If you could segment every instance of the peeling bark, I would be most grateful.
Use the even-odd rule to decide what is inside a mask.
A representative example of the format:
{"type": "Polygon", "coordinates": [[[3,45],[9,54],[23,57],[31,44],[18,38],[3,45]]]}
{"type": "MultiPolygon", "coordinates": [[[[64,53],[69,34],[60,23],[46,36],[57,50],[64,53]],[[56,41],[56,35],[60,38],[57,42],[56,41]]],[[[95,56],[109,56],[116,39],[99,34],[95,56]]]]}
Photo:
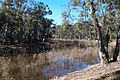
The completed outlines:
{"type": "Polygon", "coordinates": [[[97,31],[98,41],[100,41],[100,46],[99,44],[100,48],[99,46],[101,55],[99,55],[102,63],[102,61],[105,62],[103,61],[107,62],[105,61],[106,59],[108,64],[109,62],[109,57],[108,52],[105,48],[105,43],[103,39],[103,36],[101,30],[101,26],[100,28],[99,23],[95,13],[96,12],[94,7],[93,0],[90,0],[90,4],[91,16],[93,20],[94,26],[96,29],[97,27],[97,31]],[[103,57],[104,55],[104,59],[103,57]]]}

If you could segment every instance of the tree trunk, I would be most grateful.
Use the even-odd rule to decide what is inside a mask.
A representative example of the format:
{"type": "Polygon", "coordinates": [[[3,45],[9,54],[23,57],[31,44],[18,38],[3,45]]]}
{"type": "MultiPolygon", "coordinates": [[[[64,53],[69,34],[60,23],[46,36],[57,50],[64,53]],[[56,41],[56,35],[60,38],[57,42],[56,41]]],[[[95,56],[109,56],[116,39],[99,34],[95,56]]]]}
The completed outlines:
{"type": "Polygon", "coordinates": [[[90,0],[90,4],[91,16],[93,20],[94,24],[94,27],[97,28],[97,32],[98,40],[100,43],[99,47],[100,45],[99,49],[100,47],[99,53],[100,51],[100,56],[99,54],[101,61],[101,63],[106,62],[104,63],[108,63],[109,61],[108,51],[105,49],[105,44],[103,38],[102,32],[101,31],[101,27],[99,25],[98,19],[96,17],[95,11],[96,13],[94,6],[93,0],[90,0]],[[107,59],[107,62],[106,61],[107,59]]]}
{"type": "Polygon", "coordinates": [[[117,31],[117,32],[116,45],[115,50],[113,56],[113,60],[114,62],[118,60],[117,59],[119,52],[120,40],[119,42],[120,36],[120,24],[117,31]]]}

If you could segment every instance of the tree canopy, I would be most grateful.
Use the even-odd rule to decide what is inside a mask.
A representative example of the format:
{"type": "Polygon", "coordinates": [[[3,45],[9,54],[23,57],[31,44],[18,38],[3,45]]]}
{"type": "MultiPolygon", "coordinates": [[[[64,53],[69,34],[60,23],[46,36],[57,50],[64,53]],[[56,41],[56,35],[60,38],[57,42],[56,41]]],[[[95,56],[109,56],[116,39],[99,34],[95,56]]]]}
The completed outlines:
{"type": "Polygon", "coordinates": [[[33,0],[3,0],[3,2],[1,2],[0,15],[0,39],[1,39],[0,41],[5,44],[7,42],[11,43],[9,44],[20,43],[28,43],[40,41],[43,41],[43,39],[46,39],[51,37],[51,33],[50,30],[52,23],[53,20],[52,19],[48,19],[44,17],[47,15],[51,15],[52,13],[52,12],[49,8],[47,4],[45,4],[42,2],[37,2],[33,0]]]}
{"type": "Polygon", "coordinates": [[[120,32],[120,1],[116,0],[82,0],[69,0],[67,8],[67,10],[63,11],[62,16],[63,14],[63,24],[56,28],[57,29],[56,31],[57,37],[66,38],[66,37],[69,38],[76,39],[74,38],[83,39],[89,38],[93,39],[97,39],[99,43],[99,47],[102,54],[103,56],[105,53],[105,57],[109,63],[108,49],[108,45],[111,40],[116,40],[116,44],[115,51],[113,55],[113,61],[117,61],[117,55],[118,57],[120,42],[119,44],[120,32]],[[74,14],[73,12],[79,13],[77,14],[79,15],[74,14]],[[73,23],[71,26],[71,22],[69,21],[73,21],[73,23]],[[75,19],[78,22],[74,22],[75,19]]]}

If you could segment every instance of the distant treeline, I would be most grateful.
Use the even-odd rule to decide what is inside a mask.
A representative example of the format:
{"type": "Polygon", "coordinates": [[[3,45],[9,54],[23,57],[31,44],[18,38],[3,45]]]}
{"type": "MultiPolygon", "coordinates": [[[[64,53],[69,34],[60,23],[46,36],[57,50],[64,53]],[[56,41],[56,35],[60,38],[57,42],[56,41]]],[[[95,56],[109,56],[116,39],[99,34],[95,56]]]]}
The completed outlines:
{"type": "MultiPolygon", "coordinates": [[[[54,27],[53,26],[52,33],[53,33],[52,37],[56,39],[67,39],[65,40],[69,39],[74,40],[80,40],[85,39],[89,40],[87,39],[92,40],[96,40],[97,38],[95,26],[94,28],[93,25],[89,24],[92,22],[90,21],[80,21],[82,22],[77,22],[73,24],[66,23],[60,24],[62,25],[58,25],[54,27]]],[[[113,33],[110,34],[110,38],[113,39],[115,39],[116,35],[116,34],[115,30],[109,30],[113,33]]],[[[106,30],[106,27],[103,26],[102,29],[102,31],[106,30]]],[[[106,31],[104,35],[108,34],[107,33],[106,31]]]]}

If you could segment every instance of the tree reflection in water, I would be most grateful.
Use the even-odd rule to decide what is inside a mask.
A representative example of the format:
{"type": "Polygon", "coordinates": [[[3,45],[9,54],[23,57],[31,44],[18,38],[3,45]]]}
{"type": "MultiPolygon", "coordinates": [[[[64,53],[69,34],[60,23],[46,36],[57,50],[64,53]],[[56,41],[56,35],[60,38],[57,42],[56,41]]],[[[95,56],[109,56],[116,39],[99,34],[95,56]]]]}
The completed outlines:
{"type": "Polygon", "coordinates": [[[30,54],[20,55],[20,54],[16,56],[4,57],[0,57],[0,80],[10,80],[8,79],[15,80],[46,80],[55,76],[61,76],[68,73],[75,71],[81,70],[87,67],[92,64],[94,64],[98,62],[97,55],[97,49],[95,47],[83,49],[80,49],[76,47],[74,48],[69,48],[58,50],[53,49],[52,51],[44,53],[36,54],[30,54]],[[91,55],[92,53],[92,57],[91,55]],[[87,57],[88,56],[90,57],[87,57]]]}

